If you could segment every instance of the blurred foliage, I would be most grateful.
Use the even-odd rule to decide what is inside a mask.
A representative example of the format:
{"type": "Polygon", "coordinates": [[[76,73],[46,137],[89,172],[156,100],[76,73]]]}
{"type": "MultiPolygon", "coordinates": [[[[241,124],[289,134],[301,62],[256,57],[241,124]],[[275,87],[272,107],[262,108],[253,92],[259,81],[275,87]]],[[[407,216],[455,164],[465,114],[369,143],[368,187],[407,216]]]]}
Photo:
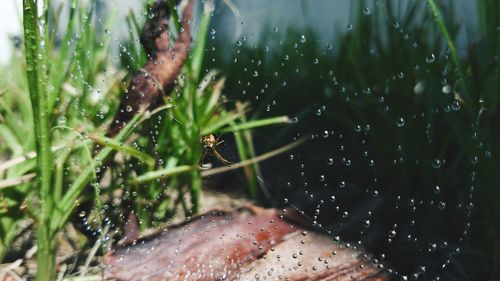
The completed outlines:
{"type": "Polygon", "coordinates": [[[498,52],[498,1],[477,2],[482,35],[480,41],[469,43],[466,50],[460,48],[460,63],[465,69],[464,77],[459,77],[444,33],[455,39],[461,26],[451,10],[452,2],[438,1],[445,30],[437,24],[435,14],[425,1],[414,1],[402,8],[392,1],[377,1],[374,9],[370,10],[360,1],[352,11],[352,22],[327,43],[311,31],[292,28],[276,39],[277,28],[265,26],[258,44],[250,44],[244,35],[234,45],[231,59],[227,60],[226,42],[214,41],[206,68],[217,67],[228,73],[226,91],[227,97],[247,100],[255,108],[257,117],[286,113],[294,118],[296,125],[278,131],[262,129],[256,135],[257,147],[262,148],[299,135],[313,134],[313,141],[298,152],[263,165],[264,177],[277,205],[280,198],[307,212],[317,224],[346,240],[359,241],[385,258],[384,262],[404,272],[410,272],[429,280],[441,272],[441,266],[451,267],[449,278],[463,280],[489,279],[499,272],[499,236],[500,194],[496,185],[500,178],[498,134],[494,124],[500,117],[497,109],[499,101],[498,52]],[[391,229],[397,229],[397,237],[390,237],[391,229]],[[441,249],[433,253],[434,242],[441,249]]]}

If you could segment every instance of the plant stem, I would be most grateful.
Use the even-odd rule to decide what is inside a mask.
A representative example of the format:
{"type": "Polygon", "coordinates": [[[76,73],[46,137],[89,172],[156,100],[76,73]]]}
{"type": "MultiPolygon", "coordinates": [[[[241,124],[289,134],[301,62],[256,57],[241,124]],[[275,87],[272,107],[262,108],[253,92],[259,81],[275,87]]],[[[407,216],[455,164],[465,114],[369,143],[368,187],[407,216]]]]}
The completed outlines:
{"type": "MultiPolygon", "coordinates": [[[[50,222],[53,210],[53,203],[51,182],[52,156],[50,140],[48,101],[46,86],[46,74],[44,62],[45,62],[46,52],[42,49],[46,47],[45,38],[40,35],[37,0],[23,0],[23,18],[27,72],[28,83],[33,115],[36,144],[37,158],[37,189],[39,193],[40,203],[41,210],[37,227],[37,244],[38,248],[37,257],[37,280],[55,280],[55,244],[52,230],[50,228],[50,222]]],[[[44,24],[43,28],[46,28],[46,21],[44,24]]]]}
{"type": "Polygon", "coordinates": [[[45,227],[45,226],[38,225],[37,232],[37,268],[36,281],[51,281],[56,279],[56,268],[55,259],[56,245],[55,240],[52,234],[51,234],[49,226],[45,227]]]}
{"type": "Polygon", "coordinates": [[[7,251],[7,247],[0,243],[0,259],[3,260],[7,251]]]}
{"type": "Polygon", "coordinates": [[[190,193],[192,206],[191,207],[191,214],[196,214],[199,212],[200,206],[201,197],[202,189],[202,182],[201,175],[199,170],[196,170],[191,172],[190,178],[191,180],[190,193]]]}

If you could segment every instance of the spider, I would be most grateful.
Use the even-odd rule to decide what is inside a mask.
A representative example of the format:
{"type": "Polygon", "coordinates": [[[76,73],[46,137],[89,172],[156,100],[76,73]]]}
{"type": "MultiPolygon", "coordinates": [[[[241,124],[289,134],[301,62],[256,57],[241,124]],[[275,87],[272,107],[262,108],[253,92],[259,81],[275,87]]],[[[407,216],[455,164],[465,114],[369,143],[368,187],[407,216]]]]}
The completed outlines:
{"type": "Polygon", "coordinates": [[[219,141],[219,137],[215,137],[212,133],[202,137],[200,141],[200,142],[202,146],[203,152],[200,162],[201,166],[203,166],[202,160],[206,158],[206,157],[210,155],[215,157],[218,160],[225,165],[229,165],[232,163],[231,162],[223,158],[220,154],[216,149],[217,146],[224,142],[225,141],[219,141]]]}

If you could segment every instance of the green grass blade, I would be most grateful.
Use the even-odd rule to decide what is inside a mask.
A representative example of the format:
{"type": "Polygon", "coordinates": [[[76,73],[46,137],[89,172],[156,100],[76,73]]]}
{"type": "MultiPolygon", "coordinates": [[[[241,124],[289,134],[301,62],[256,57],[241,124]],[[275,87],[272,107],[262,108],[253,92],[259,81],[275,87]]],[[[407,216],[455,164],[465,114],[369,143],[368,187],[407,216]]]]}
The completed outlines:
{"type": "Polygon", "coordinates": [[[23,151],[23,147],[21,143],[19,141],[16,136],[11,129],[6,126],[2,124],[0,124],[0,136],[2,140],[6,143],[15,156],[20,155],[23,151]]]}
{"type": "MultiPolygon", "coordinates": [[[[70,75],[71,70],[77,54],[81,49],[86,35],[88,35],[91,31],[91,27],[90,27],[95,4],[93,0],[85,16],[86,20],[82,23],[86,30],[77,38],[75,50],[68,58],[69,49],[68,42],[70,42],[70,38],[74,35],[72,31],[67,31],[63,39],[62,50],[61,48],[60,57],[56,61],[53,81],[53,86],[54,90],[52,95],[49,96],[49,111],[51,111],[55,105],[56,99],[63,92],[63,85],[70,75]],[[65,61],[69,61],[65,68],[65,61]]],[[[73,13],[69,23],[70,28],[74,28],[74,19],[76,16],[76,3],[74,0],[71,4],[70,13],[73,13]]]]}
{"type": "MultiPolygon", "coordinates": [[[[105,147],[94,157],[93,164],[89,164],[80,175],[73,183],[63,197],[57,207],[57,212],[55,212],[53,221],[56,229],[60,229],[68,219],[72,212],[76,207],[76,202],[78,198],[95,173],[95,167],[97,167],[109,157],[113,149],[110,147],[105,147]]],[[[135,128],[138,120],[142,117],[143,114],[137,114],[120,132],[115,138],[114,140],[119,142],[125,140],[135,128]]]]}
{"type": "Polygon", "coordinates": [[[192,55],[193,59],[192,60],[193,78],[196,84],[199,81],[201,73],[201,68],[203,64],[203,59],[205,55],[205,49],[208,31],[211,19],[211,10],[212,10],[210,1],[205,1],[204,7],[204,11],[200,21],[198,37],[196,39],[196,45],[193,51],[192,55]]]}
{"type": "Polygon", "coordinates": [[[40,220],[37,226],[37,245],[38,249],[37,262],[37,280],[55,280],[55,243],[53,237],[53,231],[50,227],[52,218],[53,206],[52,188],[51,181],[53,162],[50,141],[49,116],[49,102],[46,87],[47,87],[46,66],[46,50],[41,48],[47,48],[45,40],[46,36],[41,36],[40,32],[46,32],[47,22],[45,22],[41,29],[38,14],[38,2],[35,0],[23,0],[23,19],[28,85],[32,107],[34,122],[35,139],[37,154],[37,189],[41,201],[40,220]]]}
{"type": "Polygon", "coordinates": [[[47,78],[46,77],[43,63],[45,54],[44,52],[40,50],[40,46],[45,44],[42,40],[40,33],[38,17],[37,1],[33,0],[23,0],[24,16],[24,28],[27,72],[28,84],[33,113],[35,129],[37,158],[38,182],[42,202],[44,202],[44,209],[42,217],[49,218],[51,207],[51,178],[52,160],[50,140],[48,104],[46,85],[47,78]]]}
{"type": "Polygon", "coordinates": [[[194,171],[199,168],[195,166],[185,165],[181,165],[183,166],[178,166],[170,168],[163,169],[149,172],[135,178],[130,181],[131,184],[139,184],[151,181],[156,179],[174,176],[177,175],[193,171],[194,171]]]}
{"type": "Polygon", "coordinates": [[[132,156],[148,165],[149,167],[153,167],[155,163],[155,159],[151,156],[128,145],[122,143],[113,139],[102,136],[93,135],[89,137],[99,144],[105,146],[109,147],[117,151],[121,151],[126,153],[132,156]]]}
{"type": "Polygon", "coordinates": [[[238,131],[251,129],[259,127],[274,125],[279,124],[287,124],[291,123],[291,120],[286,116],[278,116],[280,117],[275,117],[257,120],[247,122],[232,126],[227,127],[220,130],[215,130],[215,133],[225,133],[234,132],[238,131]]]}
{"type": "Polygon", "coordinates": [[[241,118],[244,114],[244,112],[226,112],[222,111],[220,115],[216,116],[215,121],[214,121],[207,126],[203,128],[201,134],[204,135],[217,132],[218,131],[225,126],[227,126],[234,122],[236,120],[241,118]]]}
{"type": "Polygon", "coordinates": [[[472,100],[469,94],[468,88],[465,79],[465,73],[461,64],[457,49],[453,41],[447,28],[442,15],[435,1],[433,0],[428,0],[428,2],[432,11],[437,24],[439,28],[443,34],[447,42],[448,47],[449,47],[457,75],[464,86],[464,95],[463,100],[464,98],[466,104],[468,104],[472,109],[475,106],[472,104],[472,100]]]}

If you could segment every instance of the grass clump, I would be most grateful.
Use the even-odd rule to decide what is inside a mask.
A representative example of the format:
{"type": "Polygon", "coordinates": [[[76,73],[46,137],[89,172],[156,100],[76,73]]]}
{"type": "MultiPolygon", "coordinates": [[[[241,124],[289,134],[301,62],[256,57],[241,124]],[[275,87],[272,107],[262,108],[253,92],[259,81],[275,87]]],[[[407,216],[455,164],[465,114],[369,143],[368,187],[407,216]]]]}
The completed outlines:
{"type": "MultiPolygon", "coordinates": [[[[37,253],[37,280],[54,280],[56,275],[56,236],[63,231],[78,205],[91,199],[97,208],[79,216],[89,216],[89,227],[100,229],[103,218],[116,226],[123,226],[125,213],[132,211],[138,215],[142,230],[154,226],[174,215],[180,207],[187,216],[198,212],[202,193],[202,172],[199,166],[205,161],[203,137],[237,132],[246,135],[238,147],[243,159],[255,157],[255,152],[246,147],[252,142],[249,130],[257,127],[289,123],[286,116],[257,120],[244,119],[250,109],[241,103],[229,104],[223,97],[224,78],[215,71],[202,68],[205,54],[205,44],[213,2],[206,1],[193,49],[171,95],[164,98],[164,105],[147,112],[136,114],[114,138],[105,137],[106,130],[115,113],[127,82],[126,73],[139,70],[146,61],[145,53],[137,43],[141,27],[148,13],[148,2],[141,17],[129,16],[127,22],[134,34],[127,43],[120,44],[120,56],[124,71],[114,65],[110,52],[111,35],[107,27],[110,23],[95,16],[95,0],[83,4],[73,0],[56,7],[49,1],[43,1],[42,10],[38,10],[39,0],[24,0],[23,4],[24,34],[24,49],[20,48],[10,62],[13,66],[2,81],[2,99],[0,103],[0,133],[5,140],[0,146],[0,153],[10,159],[1,165],[0,260],[3,260],[26,220],[32,221],[36,229],[37,253]],[[68,10],[67,26],[60,32],[58,28],[64,9],[68,10]],[[113,179],[101,185],[98,174],[106,170],[113,179]],[[95,191],[91,194],[83,192],[90,183],[95,191]]],[[[173,35],[182,32],[178,26],[171,30],[173,35]]],[[[254,170],[258,169],[257,161],[251,161],[254,170]]],[[[253,189],[250,194],[255,197],[260,193],[253,189]]],[[[171,6],[175,19],[177,9],[171,6]]]]}

